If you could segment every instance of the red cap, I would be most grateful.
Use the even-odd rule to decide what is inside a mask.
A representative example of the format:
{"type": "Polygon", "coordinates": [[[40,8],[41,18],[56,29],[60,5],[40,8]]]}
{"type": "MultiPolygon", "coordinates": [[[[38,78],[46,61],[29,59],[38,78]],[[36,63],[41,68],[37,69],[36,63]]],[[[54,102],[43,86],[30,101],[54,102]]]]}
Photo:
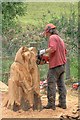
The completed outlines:
{"type": "Polygon", "coordinates": [[[54,28],[56,28],[56,26],[52,24],[47,24],[44,30],[46,31],[44,32],[50,32],[48,31],[54,28]]]}
{"type": "Polygon", "coordinates": [[[56,28],[56,26],[50,23],[51,24],[47,24],[45,28],[43,33],[41,34],[44,36],[45,36],[47,32],[48,32],[52,29],[56,28]]]}
{"type": "Polygon", "coordinates": [[[44,35],[52,29],[56,28],[56,26],[50,23],[51,24],[47,24],[45,28],[43,33],[39,33],[41,34],[39,35],[46,36],[44,35]]]}

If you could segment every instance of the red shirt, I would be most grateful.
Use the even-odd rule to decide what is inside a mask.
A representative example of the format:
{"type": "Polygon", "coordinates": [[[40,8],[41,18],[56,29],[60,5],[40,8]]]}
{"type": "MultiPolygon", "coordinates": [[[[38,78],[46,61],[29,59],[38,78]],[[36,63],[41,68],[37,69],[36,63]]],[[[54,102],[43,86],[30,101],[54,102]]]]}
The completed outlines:
{"type": "Polygon", "coordinates": [[[66,49],[64,43],[64,41],[57,35],[55,34],[50,36],[48,44],[48,48],[52,48],[51,49],[49,56],[49,68],[53,68],[58,66],[61,65],[65,64],[66,62],[66,49]]]}

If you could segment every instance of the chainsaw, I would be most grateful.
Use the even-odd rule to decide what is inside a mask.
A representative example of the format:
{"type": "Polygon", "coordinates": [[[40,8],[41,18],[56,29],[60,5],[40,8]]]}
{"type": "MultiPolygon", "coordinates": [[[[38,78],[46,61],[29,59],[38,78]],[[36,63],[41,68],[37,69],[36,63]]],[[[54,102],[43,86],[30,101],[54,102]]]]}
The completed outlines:
{"type": "Polygon", "coordinates": [[[43,54],[41,55],[40,56],[39,52],[38,50],[37,61],[36,60],[37,65],[39,65],[48,64],[49,62],[49,57],[48,56],[43,54]]]}

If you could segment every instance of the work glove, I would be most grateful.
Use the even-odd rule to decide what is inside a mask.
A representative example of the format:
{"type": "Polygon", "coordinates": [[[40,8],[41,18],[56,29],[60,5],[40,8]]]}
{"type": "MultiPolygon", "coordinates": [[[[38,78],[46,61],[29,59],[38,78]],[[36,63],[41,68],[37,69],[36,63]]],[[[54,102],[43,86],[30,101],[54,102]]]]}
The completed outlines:
{"type": "Polygon", "coordinates": [[[46,50],[44,49],[42,50],[38,50],[37,59],[36,63],[39,65],[41,63],[42,57],[46,50]]]}
{"type": "Polygon", "coordinates": [[[39,51],[39,55],[41,55],[45,54],[46,50],[44,49],[39,51]]]}

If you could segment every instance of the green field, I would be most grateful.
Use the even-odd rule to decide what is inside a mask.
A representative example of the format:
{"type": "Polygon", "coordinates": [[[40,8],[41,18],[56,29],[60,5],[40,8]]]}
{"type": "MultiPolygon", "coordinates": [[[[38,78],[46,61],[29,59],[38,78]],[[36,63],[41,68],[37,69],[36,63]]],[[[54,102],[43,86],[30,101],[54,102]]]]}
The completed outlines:
{"type": "Polygon", "coordinates": [[[71,13],[71,9],[72,11],[73,9],[77,12],[75,13],[78,14],[78,3],[64,2],[36,2],[36,3],[34,2],[32,3],[28,3],[26,15],[20,18],[19,20],[23,26],[30,24],[40,26],[38,25],[43,25],[43,23],[42,19],[44,19],[45,23],[47,23],[51,20],[51,16],[57,16],[58,18],[61,17],[62,14],[65,16],[69,17],[71,13]]]}

